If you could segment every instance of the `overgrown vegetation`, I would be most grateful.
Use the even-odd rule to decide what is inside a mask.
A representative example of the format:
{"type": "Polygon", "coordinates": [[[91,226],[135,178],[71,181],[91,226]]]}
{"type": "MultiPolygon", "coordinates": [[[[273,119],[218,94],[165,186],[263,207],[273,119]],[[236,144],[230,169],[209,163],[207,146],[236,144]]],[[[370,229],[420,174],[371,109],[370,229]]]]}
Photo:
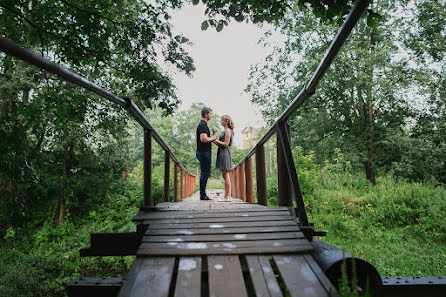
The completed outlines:
{"type": "MultiPolygon", "coordinates": [[[[323,166],[316,165],[313,154],[302,154],[302,149],[298,147],[293,151],[307,210],[310,222],[314,222],[317,229],[327,231],[327,236],[322,239],[372,263],[382,276],[444,276],[446,264],[446,220],[446,188],[427,182],[413,182],[402,179],[396,181],[391,174],[386,174],[378,178],[374,186],[362,174],[353,172],[348,161],[345,161],[341,151],[337,149],[336,162],[325,162],[323,166]]],[[[271,176],[268,180],[268,204],[277,206],[277,177],[271,176]]]]}

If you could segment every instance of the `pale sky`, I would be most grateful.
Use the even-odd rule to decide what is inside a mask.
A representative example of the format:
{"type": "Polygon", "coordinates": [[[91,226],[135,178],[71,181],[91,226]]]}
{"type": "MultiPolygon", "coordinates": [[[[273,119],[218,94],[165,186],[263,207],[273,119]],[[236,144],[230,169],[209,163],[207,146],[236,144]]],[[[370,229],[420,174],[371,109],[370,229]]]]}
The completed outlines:
{"type": "MultiPolygon", "coordinates": [[[[189,108],[192,103],[201,101],[212,108],[214,112],[220,115],[227,114],[231,116],[234,122],[236,135],[241,135],[241,131],[248,125],[262,127],[264,123],[258,110],[250,101],[250,96],[242,91],[247,85],[250,65],[254,64],[265,58],[270,51],[257,43],[270,26],[264,25],[262,28],[253,24],[239,23],[233,20],[220,33],[210,27],[205,31],[201,31],[201,24],[206,18],[204,14],[204,5],[187,5],[180,11],[173,12],[171,21],[175,33],[183,33],[193,44],[188,50],[190,55],[193,59],[196,68],[191,79],[182,73],[172,74],[174,83],[177,87],[178,98],[182,101],[180,110],[189,108]]],[[[238,144],[242,140],[237,137],[238,144]]]]}

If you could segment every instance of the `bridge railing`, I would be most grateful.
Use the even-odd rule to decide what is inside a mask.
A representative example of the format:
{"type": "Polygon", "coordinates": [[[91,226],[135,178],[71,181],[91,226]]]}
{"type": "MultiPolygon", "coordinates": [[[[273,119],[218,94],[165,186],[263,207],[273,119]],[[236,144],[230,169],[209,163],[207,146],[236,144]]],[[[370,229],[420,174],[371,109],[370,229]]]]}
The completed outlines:
{"type": "Polygon", "coordinates": [[[128,111],[133,118],[139,123],[144,130],[144,192],[142,205],[141,209],[149,209],[153,207],[152,190],[152,138],[161,146],[165,153],[164,189],[163,196],[165,202],[169,202],[170,178],[170,159],[175,163],[174,170],[174,180],[173,184],[174,192],[173,198],[174,202],[180,200],[193,194],[196,181],[196,176],[187,170],[177,159],[169,147],[164,141],[135,103],[128,98],[121,98],[79,75],[68,70],[34,53],[7,39],[0,37],[0,50],[9,55],[29,63],[54,74],[83,88],[91,91],[97,94],[101,97],[109,100],[119,105],[128,111]],[[178,180],[178,171],[180,171],[180,180],[178,180]]]}
{"type": "Polygon", "coordinates": [[[293,199],[296,206],[295,210],[302,230],[309,238],[319,233],[315,233],[313,225],[308,222],[307,215],[296,169],[292,155],[290,132],[290,127],[287,121],[293,113],[296,110],[311,96],[315,93],[316,86],[329,67],[352,30],[368,6],[370,0],[358,0],[353,7],[346,18],[309,81],[256,145],[231,171],[232,185],[232,195],[250,203],[254,202],[253,195],[252,156],[255,155],[256,171],[257,200],[259,204],[267,206],[267,195],[264,144],[276,133],[277,141],[278,190],[278,205],[285,206],[293,207],[293,199]]]}

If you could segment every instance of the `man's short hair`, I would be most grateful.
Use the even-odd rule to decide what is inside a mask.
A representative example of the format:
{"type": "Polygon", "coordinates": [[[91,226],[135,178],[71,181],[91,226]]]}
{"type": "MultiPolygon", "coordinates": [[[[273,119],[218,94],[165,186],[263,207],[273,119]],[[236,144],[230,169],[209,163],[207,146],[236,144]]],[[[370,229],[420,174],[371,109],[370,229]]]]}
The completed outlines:
{"type": "Polygon", "coordinates": [[[210,114],[208,113],[212,112],[212,109],[208,107],[204,107],[203,109],[202,107],[201,113],[201,117],[204,118],[206,114],[210,114]]]}

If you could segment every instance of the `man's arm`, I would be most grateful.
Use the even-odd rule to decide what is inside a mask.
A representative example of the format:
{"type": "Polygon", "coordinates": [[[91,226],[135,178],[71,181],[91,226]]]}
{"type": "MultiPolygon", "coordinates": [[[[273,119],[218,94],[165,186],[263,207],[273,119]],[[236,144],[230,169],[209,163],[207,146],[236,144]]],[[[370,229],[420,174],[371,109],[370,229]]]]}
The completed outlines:
{"type": "Polygon", "coordinates": [[[218,138],[216,137],[218,136],[214,135],[210,137],[208,137],[206,133],[201,133],[200,136],[200,141],[204,143],[207,143],[215,141],[218,138]]]}

